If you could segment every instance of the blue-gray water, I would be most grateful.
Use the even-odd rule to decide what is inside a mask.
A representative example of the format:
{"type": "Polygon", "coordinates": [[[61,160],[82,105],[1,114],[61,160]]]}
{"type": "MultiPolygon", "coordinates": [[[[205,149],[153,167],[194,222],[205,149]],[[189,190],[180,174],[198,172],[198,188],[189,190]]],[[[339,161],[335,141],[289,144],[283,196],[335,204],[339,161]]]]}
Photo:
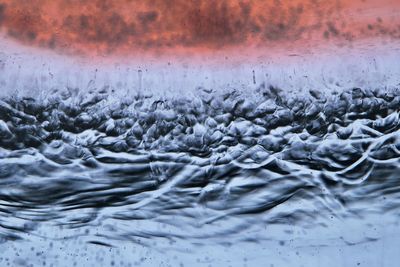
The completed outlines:
{"type": "Polygon", "coordinates": [[[222,93],[200,88],[194,97],[180,96],[157,98],[140,94],[123,97],[114,97],[115,92],[108,88],[82,94],[72,89],[51,92],[45,97],[25,98],[14,95],[0,99],[0,251],[0,266],[180,266],[397,266],[399,258],[400,232],[399,224],[400,204],[400,89],[367,90],[358,88],[326,93],[313,91],[295,96],[278,88],[261,86],[251,97],[232,89],[222,93]]]}

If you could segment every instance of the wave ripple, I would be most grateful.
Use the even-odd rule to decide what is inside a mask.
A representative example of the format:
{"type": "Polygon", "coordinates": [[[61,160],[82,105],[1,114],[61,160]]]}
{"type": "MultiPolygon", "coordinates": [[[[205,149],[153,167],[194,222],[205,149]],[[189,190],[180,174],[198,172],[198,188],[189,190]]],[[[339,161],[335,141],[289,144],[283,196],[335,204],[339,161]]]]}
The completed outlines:
{"type": "MultiPolygon", "coordinates": [[[[369,214],[395,214],[400,202],[400,181],[399,177],[400,137],[399,126],[400,90],[371,90],[356,88],[338,93],[324,94],[315,90],[297,97],[278,88],[262,86],[250,96],[233,90],[222,93],[200,88],[194,97],[157,98],[140,94],[119,100],[107,88],[83,94],[71,89],[61,92],[53,92],[43,99],[9,97],[0,99],[0,236],[3,241],[37,237],[54,238],[84,236],[89,243],[111,246],[118,240],[146,243],[158,238],[170,240],[189,239],[197,243],[207,242],[228,243],[243,239],[242,232],[259,229],[268,225],[296,223],[306,228],[329,225],[331,219],[360,218],[369,214]],[[95,233],[88,231],[94,227],[101,229],[95,233]]],[[[255,240],[272,239],[272,233],[262,232],[255,240]]]]}

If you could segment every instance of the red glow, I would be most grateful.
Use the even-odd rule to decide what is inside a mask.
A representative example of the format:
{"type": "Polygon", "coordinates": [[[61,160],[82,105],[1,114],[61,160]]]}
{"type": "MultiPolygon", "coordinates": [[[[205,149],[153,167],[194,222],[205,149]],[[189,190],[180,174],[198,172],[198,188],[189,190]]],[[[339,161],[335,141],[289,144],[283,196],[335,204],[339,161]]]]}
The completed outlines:
{"type": "Polygon", "coordinates": [[[33,0],[29,1],[7,0],[0,0],[0,26],[5,35],[26,45],[45,48],[66,54],[93,55],[140,55],[144,53],[159,53],[187,51],[198,53],[205,51],[234,51],[240,48],[251,46],[266,49],[289,46],[300,46],[327,43],[350,44],[361,39],[382,37],[400,39],[400,15],[400,2],[396,0],[333,1],[317,0],[221,0],[217,1],[207,0],[117,0],[113,1],[99,0],[33,0]]]}

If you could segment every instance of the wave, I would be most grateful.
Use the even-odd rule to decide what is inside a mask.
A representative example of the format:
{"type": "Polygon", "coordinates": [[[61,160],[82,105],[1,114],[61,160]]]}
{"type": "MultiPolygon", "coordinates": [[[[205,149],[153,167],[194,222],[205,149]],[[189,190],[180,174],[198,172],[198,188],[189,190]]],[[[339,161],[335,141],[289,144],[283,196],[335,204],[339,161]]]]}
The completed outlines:
{"type": "MultiPolygon", "coordinates": [[[[400,141],[399,125],[400,89],[374,90],[355,88],[335,93],[324,93],[316,91],[295,95],[276,87],[262,86],[248,95],[238,90],[216,91],[199,88],[194,96],[155,97],[137,93],[133,96],[117,97],[107,88],[80,94],[75,90],[55,91],[40,99],[14,96],[3,97],[0,102],[0,212],[3,218],[0,223],[0,236],[4,240],[28,239],[34,236],[58,238],[51,230],[44,233],[38,230],[45,225],[52,229],[61,228],[65,236],[76,237],[75,230],[102,226],[102,233],[79,232],[90,239],[89,243],[113,246],[115,240],[135,241],[137,237],[147,240],[162,238],[169,240],[190,239],[199,242],[225,243],[240,238],[243,231],[266,225],[296,223],[306,228],[329,225],[331,218],[361,218],[370,214],[394,214],[399,205],[400,195],[399,169],[400,141]],[[145,221],[145,225],[134,227],[138,222],[145,221]],[[160,229],[158,223],[169,226],[160,229]]],[[[257,241],[272,238],[268,233],[264,233],[257,241]]]]}

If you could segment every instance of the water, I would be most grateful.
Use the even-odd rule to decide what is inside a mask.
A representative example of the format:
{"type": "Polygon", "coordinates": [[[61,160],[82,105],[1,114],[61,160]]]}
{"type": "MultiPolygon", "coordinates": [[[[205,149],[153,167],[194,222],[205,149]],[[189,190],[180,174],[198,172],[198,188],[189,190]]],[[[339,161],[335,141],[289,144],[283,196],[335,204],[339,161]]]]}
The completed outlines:
{"type": "Polygon", "coordinates": [[[399,216],[400,194],[399,164],[400,150],[400,89],[373,90],[356,88],[326,93],[312,91],[295,95],[279,88],[262,86],[247,94],[233,89],[220,92],[199,88],[194,97],[155,97],[150,95],[134,94],[122,98],[107,88],[81,93],[77,90],[54,91],[36,98],[13,95],[0,99],[0,246],[3,250],[0,265],[92,266],[96,265],[135,266],[192,266],[259,266],[264,263],[270,266],[359,266],[394,266],[400,242],[399,216]]]}

